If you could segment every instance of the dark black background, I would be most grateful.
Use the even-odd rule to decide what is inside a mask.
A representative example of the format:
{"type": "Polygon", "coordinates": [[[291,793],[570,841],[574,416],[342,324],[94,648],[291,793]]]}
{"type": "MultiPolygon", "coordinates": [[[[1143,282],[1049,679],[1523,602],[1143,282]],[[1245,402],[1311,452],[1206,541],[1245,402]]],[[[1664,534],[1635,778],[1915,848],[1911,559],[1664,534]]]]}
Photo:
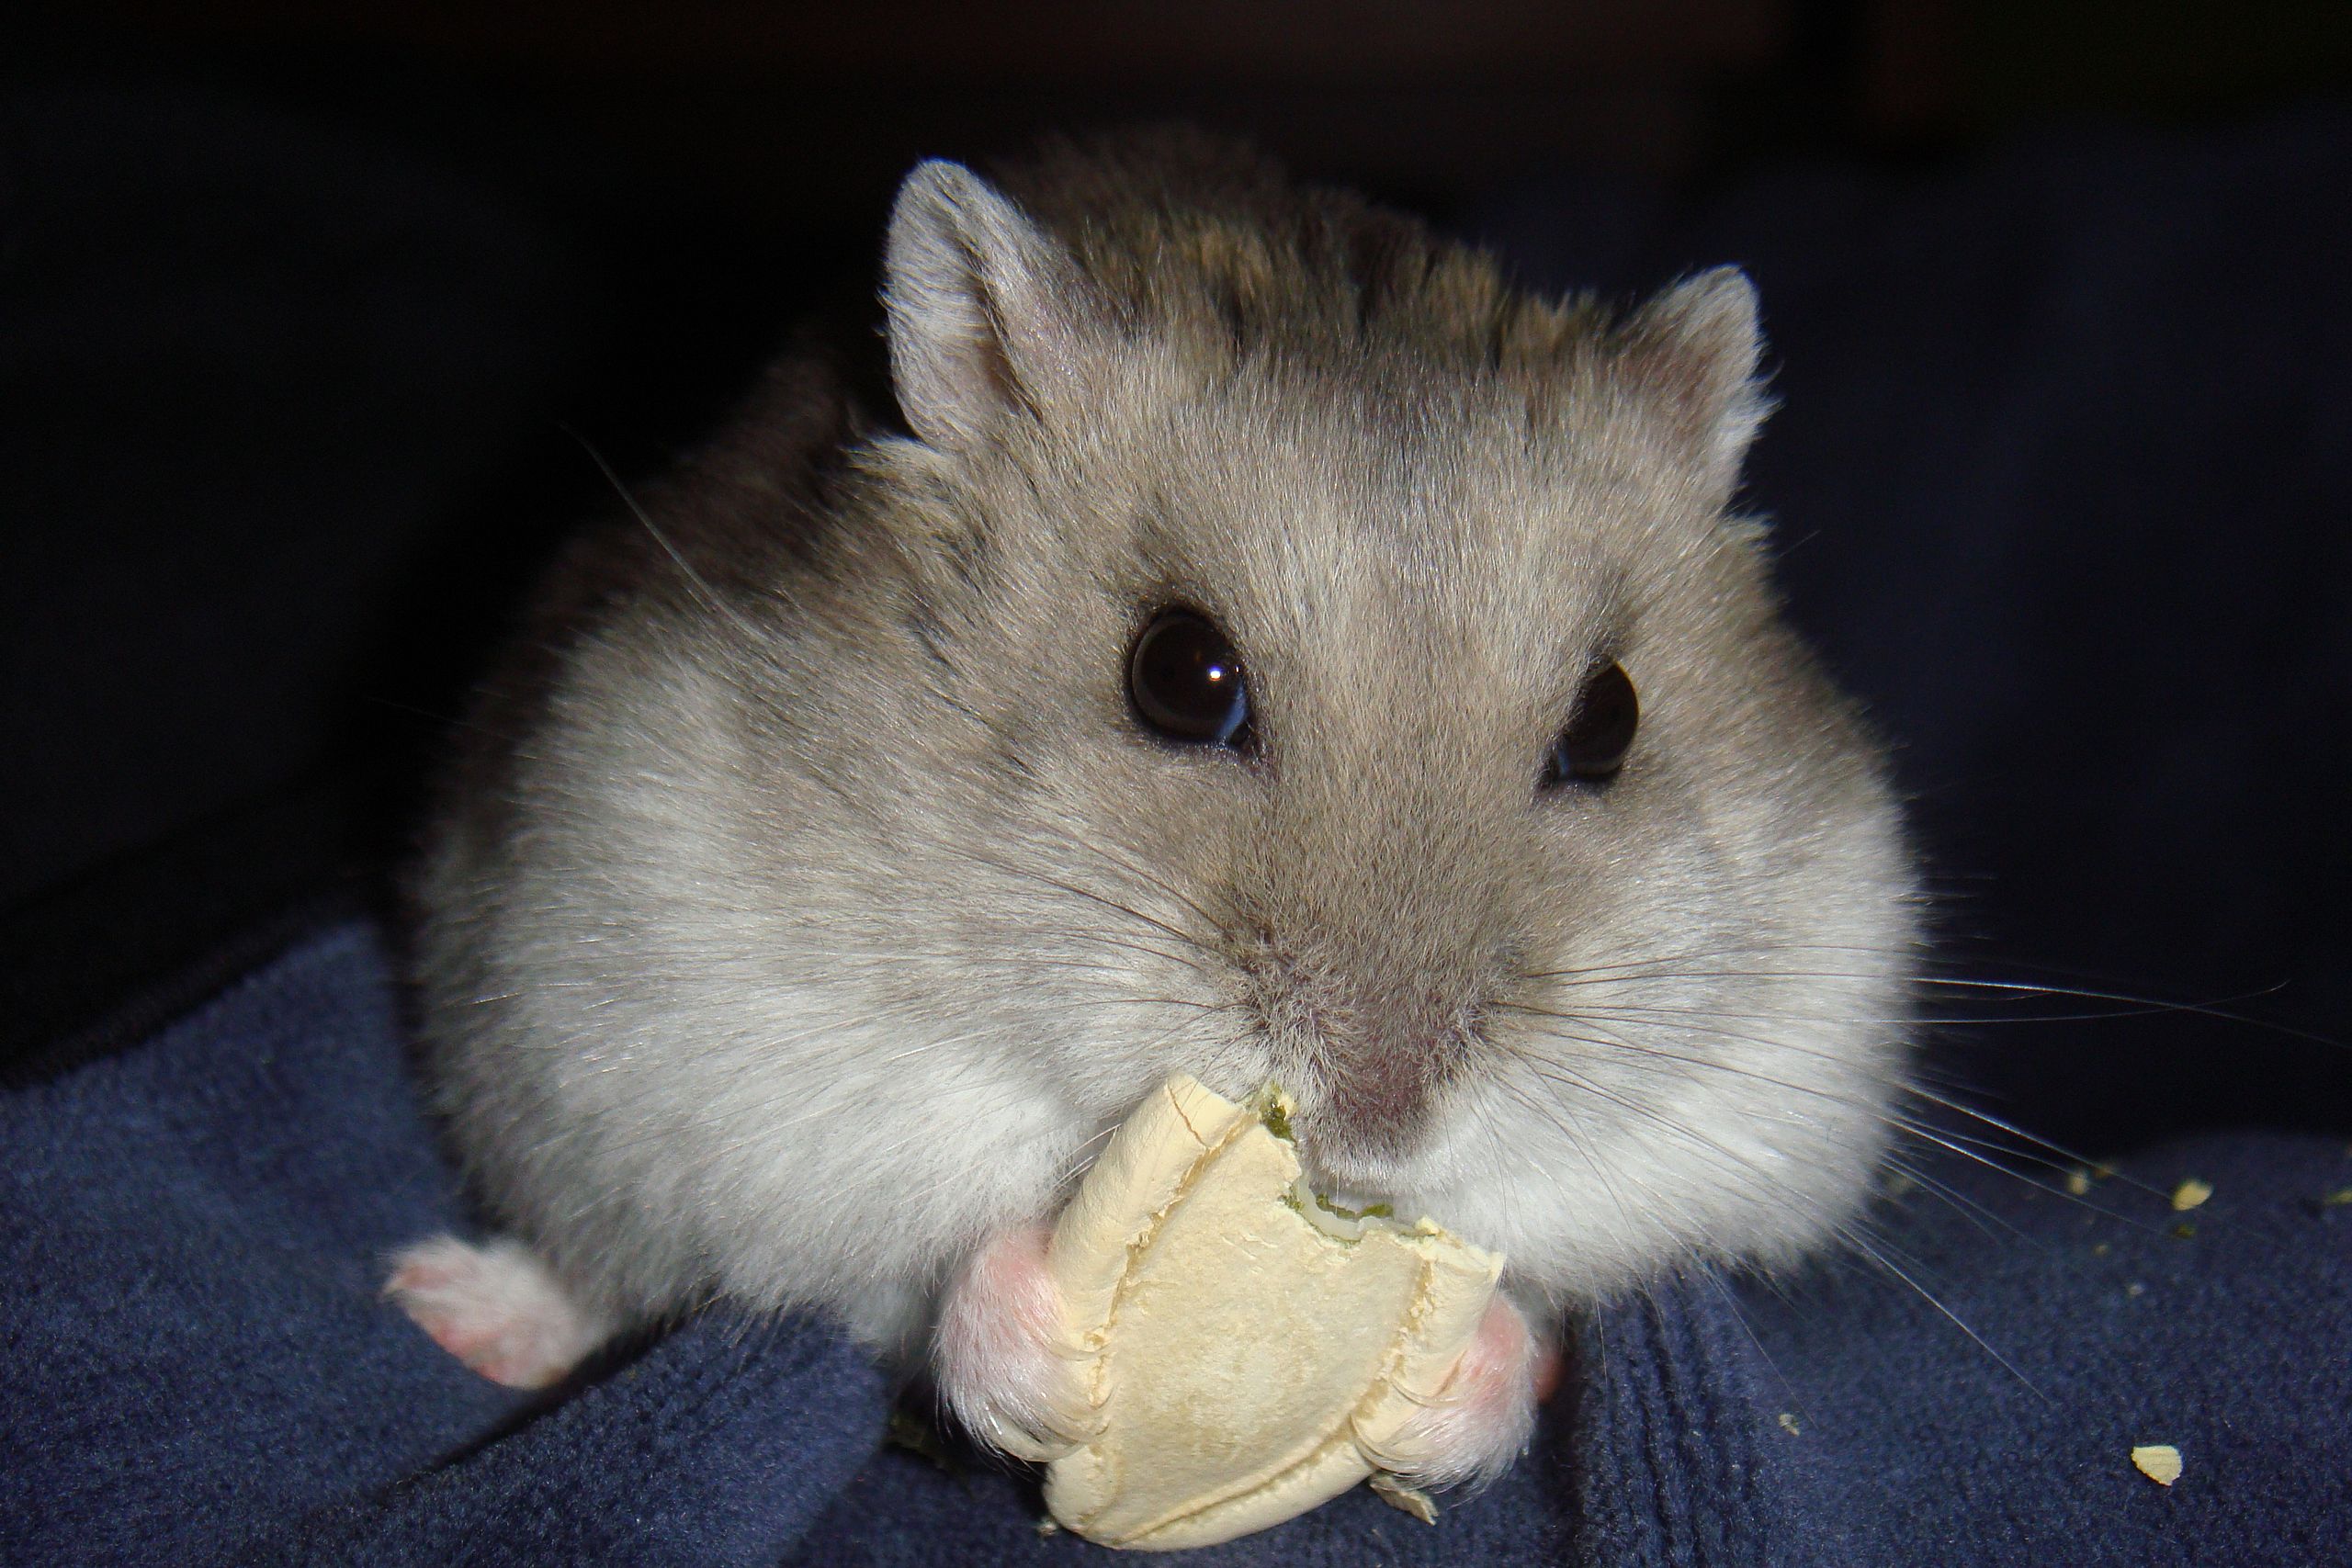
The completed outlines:
{"type": "Polygon", "coordinates": [[[1937,889],[1944,973],[2214,1000],[2229,1010],[1948,1030],[1939,1063],[2040,1126],[2107,1146],[2183,1128],[2251,1122],[2352,1129],[2345,1049],[2268,1027],[2346,1032],[2348,845],[2335,743],[2352,686],[2350,224],[2352,10],[2339,5],[1806,3],[1047,6],[368,6],[108,4],[13,16],[0,49],[0,1032],[22,1065],[119,1033],[221,971],[147,990],[240,931],[260,942],[326,896],[379,904],[438,735],[550,541],[606,499],[582,438],[629,476],[650,473],[709,423],[799,318],[820,310],[867,323],[876,239],[894,178],[917,156],[1012,153],[1040,131],[1178,116],[1256,135],[1306,174],[1363,186],[1502,247],[1537,282],[1629,293],[1718,260],[1748,265],[1763,289],[1784,407],[1755,457],[1749,499],[1778,520],[1793,609],[1892,737],[1937,889]]]}

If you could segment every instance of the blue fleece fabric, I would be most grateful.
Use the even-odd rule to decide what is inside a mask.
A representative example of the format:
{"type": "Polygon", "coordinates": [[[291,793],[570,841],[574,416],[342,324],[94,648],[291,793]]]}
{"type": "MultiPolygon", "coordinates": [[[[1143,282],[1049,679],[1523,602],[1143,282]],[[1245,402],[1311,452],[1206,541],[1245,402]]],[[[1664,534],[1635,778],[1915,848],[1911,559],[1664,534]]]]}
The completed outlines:
{"type": "MultiPolygon", "coordinates": [[[[144,1043],[1,1102],[0,1559],[9,1562],[1001,1563],[1091,1560],[1100,1549],[1038,1531],[1035,1487],[987,1465],[954,1470],[884,1444],[888,1382],[864,1355],[812,1324],[697,1320],[595,1382],[531,1401],[493,1389],[439,1351],[378,1295],[388,1249],[462,1220],[407,1077],[386,957],[375,931],[356,923],[324,931],[144,1043]]],[[[1574,1372],[1523,1462],[1427,1528],[1360,1492],[1271,1532],[1192,1555],[1198,1564],[2340,1562],[2352,1538],[2352,1153],[2333,1139],[2254,1134],[2146,1150],[2082,1198],[1965,1163],[1936,1170],[1875,1216],[1870,1244],[1884,1262],[1798,1280],[1780,1293],[1703,1280],[1671,1282],[1577,1325],[1574,1372]],[[2142,1443],[2176,1445],[2185,1471],[2168,1490],[2138,1473],[2128,1456],[2142,1443]],[[2166,1199],[2189,1176],[2212,1183],[2211,1201],[2183,1215],[2166,1199]]]]}

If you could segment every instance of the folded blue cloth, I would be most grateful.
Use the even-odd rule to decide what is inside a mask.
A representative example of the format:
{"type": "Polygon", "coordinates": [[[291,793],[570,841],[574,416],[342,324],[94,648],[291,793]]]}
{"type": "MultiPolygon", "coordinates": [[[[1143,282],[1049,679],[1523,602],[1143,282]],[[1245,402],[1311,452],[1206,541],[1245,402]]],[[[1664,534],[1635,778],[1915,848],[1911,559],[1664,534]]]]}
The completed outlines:
{"type": "MultiPolygon", "coordinates": [[[[327,929],[152,1039],[0,1102],[0,1562],[19,1562],[982,1563],[1084,1561],[1101,1549],[1040,1531],[1035,1484],[1009,1466],[950,1467],[885,1444],[890,1382],[865,1355],[817,1325],[702,1317],[591,1384],[534,1400],[492,1388],[444,1354],[379,1296],[388,1250],[464,1219],[409,1081],[386,953],[371,927],[327,929]]],[[[1199,1564],[2339,1562],[2352,1530],[2352,1152],[2327,1139],[2251,1134],[2148,1151],[2083,1199],[1963,1162],[1936,1168],[1872,1221],[1870,1246],[1941,1303],[1868,1266],[1797,1280],[1783,1294],[1702,1278],[1671,1281],[1577,1325],[1574,1371],[1529,1456],[1502,1481],[1425,1527],[1360,1492],[1271,1532],[1193,1554],[1199,1564]],[[2148,1442],[2177,1446],[2185,1472],[2167,1490],[2135,1471],[2129,1450],[2148,1442]],[[2211,1202],[2180,1215],[2165,1198],[2187,1176],[2212,1183],[2211,1202]]]]}

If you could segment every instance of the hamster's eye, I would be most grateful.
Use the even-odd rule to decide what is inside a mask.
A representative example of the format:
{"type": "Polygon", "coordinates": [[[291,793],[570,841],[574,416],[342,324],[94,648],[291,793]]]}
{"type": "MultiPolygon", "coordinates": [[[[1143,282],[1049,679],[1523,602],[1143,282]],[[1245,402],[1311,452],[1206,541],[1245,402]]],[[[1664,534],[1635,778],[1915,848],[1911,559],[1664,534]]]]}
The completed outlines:
{"type": "Polygon", "coordinates": [[[1621,664],[1612,663],[1589,674],[1579,693],[1572,718],[1553,747],[1545,765],[1543,781],[1545,788],[1556,788],[1573,780],[1589,784],[1604,784],[1618,773],[1636,734],[1640,708],[1634,687],[1621,664]]]}
{"type": "Polygon", "coordinates": [[[1244,747],[1250,739],[1250,708],[1243,670],[1228,640],[1212,620],[1193,610],[1174,607],[1157,615],[1137,638],[1128,659],[1127,681],[1130,698],[1138,716],[1153,729],[1170,739],[1189,744],[1244,747]]]}

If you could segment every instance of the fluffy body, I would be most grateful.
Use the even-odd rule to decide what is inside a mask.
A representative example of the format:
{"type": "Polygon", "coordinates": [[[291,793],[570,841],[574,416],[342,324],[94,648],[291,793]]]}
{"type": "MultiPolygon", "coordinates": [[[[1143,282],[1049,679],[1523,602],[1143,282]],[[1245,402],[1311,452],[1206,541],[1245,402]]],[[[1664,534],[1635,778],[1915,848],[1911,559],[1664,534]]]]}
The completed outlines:
{"type": "MultiPolygon", "coordinates": [[[[1277,1079],[1297,1098],[1299,1145],[1321,1187],[1422,1213],[1508,1258],[1519,1336],[1483,1361],[1525,1382],[1556,1312],[1685,1263],[1780,1265],[1832,1239],[1855,1213],[1888,1140],[1888,1105],[1905,1065],[1915,884],[1876,751],[1777,614],[1758,525],[1727,513],[1740,456],[1762,414],[1753,293],[1736,272],[1702,275],[1628,315],[1516,293],[1488,260],[1344,194],[1298,190],[1248,155],[1182,137],[1055,153],[991,185],[951,164],[919,167],[900,194],[886,265],[893,386],[910,434],[871,426],[813,361],[786,361],[732,426],[627,517],[582,541],[477,719],[424,863],[417,964],[431,1076],[456,1148],[496,1218],[532,1246],[593,1321],[643,1324],[722,1295],[757,1309],[820,1308],[880,1346],[917,1346],[949,1284],[1055,1213],[1102,1134],[1177,1069],[1236,1099],[1277,1079]],[[1181,603],[1216,617],[1248,668],[1256,750],[1177,749],[1139,724],[1124,690],[1127,649],[1154,610],[1181,603]],[[1633,676],[1643,720],[1623,772],[1605,788],[1538,788],[1587,671],[1614,660],[1633,676]]],[[[946,1351],[1023,1365],[987,1336],[987,1289],[946,1351]]],[[[968,1415],[1024,1397],[972,1377],[968,1415]]],[[[1525,1430],[1518,1396],[1477,1442],[1525,1430]]],[[[1013,1269],[1002,1320],[1034,1313],[1013,1269]]]]}

